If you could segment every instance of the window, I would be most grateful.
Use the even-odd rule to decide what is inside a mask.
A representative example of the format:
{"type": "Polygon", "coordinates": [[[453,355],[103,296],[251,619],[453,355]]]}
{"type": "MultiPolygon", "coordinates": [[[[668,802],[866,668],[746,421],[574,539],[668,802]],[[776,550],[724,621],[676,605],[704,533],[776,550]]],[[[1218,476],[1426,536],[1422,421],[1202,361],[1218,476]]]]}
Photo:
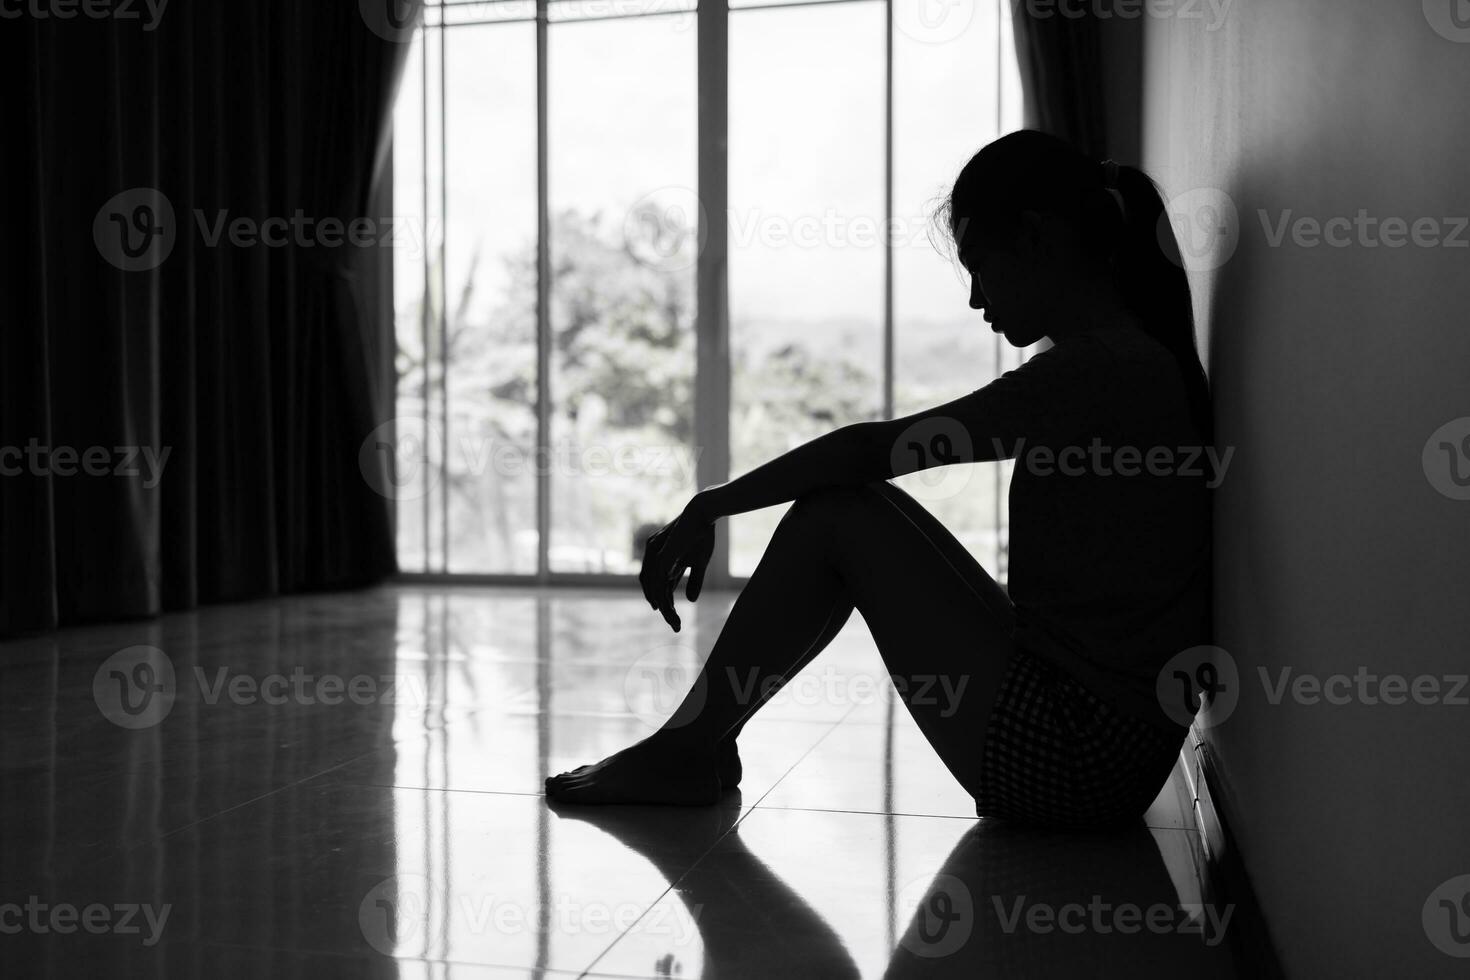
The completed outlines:
{"type": "MultiPolygon", "coordinates": [[[[970,152],[1019,123],[1019,90],[1004,0],[924,7],[935,0],[730,1],[729,10],[706,15],[727,38],[727,70],[700,74],[695,0],[481,0],[431,4],[407,65],[394,121],[394,211],[417,232],[395,255],[398,348],[397,505],[399,559],[404,571],[541,581],[634,575],[641,538],[671,517],[704,478],[738,475],[784,450],[845,423],[918,410],[980,386],[1019,361],[965,306],[968,284],[931,243],[928,214],[970,152]],[[724,253],[728,259],[728,342],[712,344],[699,326],[700,276],[718,259],[700,245],[707,218],[696,192],[701,167],[728,187],[724,253]],[[700,98],[728,105],[726,138],[698,124],[700,98]]],[[[1003,577],[1005,468],[981,465],[914,474],[899,481],[945,521],[993,574],[1003,577]]],[[[736,580],[752,571],[783,509],[773,508],[730,520],[727,566],[710,568],[711,585],[736,580]]]]}

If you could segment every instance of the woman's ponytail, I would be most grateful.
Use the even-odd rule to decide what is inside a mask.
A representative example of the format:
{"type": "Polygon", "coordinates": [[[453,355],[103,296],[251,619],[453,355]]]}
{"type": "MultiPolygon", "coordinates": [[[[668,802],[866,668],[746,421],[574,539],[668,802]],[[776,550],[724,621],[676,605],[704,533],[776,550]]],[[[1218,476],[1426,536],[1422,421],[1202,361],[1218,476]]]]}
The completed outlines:
{"type": "Polygon", "coordinates": [[[1104,161],[1100,168],[1105,187],[1119,200],[1121,215],[1113,258],[1114,277],[1124,302],[1141,318],[1147,331],[1176,357],[1184,377],[1192,417],[1207,446],[1213,440],[1213,415],[1207,379],[1196,346],[1192,300],[1177,241],[1157,184],[1138,168],[1104,161]]]}

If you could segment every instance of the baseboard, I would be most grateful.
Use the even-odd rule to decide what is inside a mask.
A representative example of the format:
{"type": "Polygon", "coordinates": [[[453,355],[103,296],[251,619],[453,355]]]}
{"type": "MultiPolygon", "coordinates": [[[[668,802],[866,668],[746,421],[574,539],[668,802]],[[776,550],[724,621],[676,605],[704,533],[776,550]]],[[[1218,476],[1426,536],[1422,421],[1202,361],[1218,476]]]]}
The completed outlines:
{"type": "Polygon", "coordinates": [[[1181,755],[1181,761],[1191,797],[1194,825],[1199,834],[1206,867],[1203,879],[1205,902],[1218,908],[1234,907],[1228,933],[1228,944],[1236,961],[1238,975],[1277,980],[1286,976],[1245,867],[1237,842],[1231,832],[1230,799],[1220,768],[1209,745],[1195,728],[1191,728],[1181,755]]]}

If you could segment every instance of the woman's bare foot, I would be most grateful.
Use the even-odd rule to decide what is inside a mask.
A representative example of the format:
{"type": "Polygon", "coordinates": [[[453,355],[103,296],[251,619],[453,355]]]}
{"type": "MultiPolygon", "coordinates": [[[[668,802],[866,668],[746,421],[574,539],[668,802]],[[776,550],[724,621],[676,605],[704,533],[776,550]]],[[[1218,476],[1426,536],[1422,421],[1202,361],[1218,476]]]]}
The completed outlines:
{"type": "MultiPolygon", "coordinates": [[[[547,797],[560,803],[577,804],[640,804],[710,805],[719,801],[722,792],[721,765],[728,757],[720,751],[702,751],[673,735],[660,732],[599,762],[548,778],[544,784],[547,797]]],[[[738,755],[734,755],[736,770],[735,777],[738,781],[738,755]]]]}

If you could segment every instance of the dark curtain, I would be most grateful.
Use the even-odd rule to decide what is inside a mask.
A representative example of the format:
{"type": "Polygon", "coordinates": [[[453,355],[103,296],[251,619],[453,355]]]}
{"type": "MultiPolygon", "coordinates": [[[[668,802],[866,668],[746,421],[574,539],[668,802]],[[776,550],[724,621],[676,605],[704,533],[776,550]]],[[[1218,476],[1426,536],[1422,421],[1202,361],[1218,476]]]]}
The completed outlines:
{"type": "Polygon", "coordinates": [[[147,616],[196,604],[369,583],[395,570],[391,509],[359,469],[359,446],[392,411],[391,294],[383,245],[333,244],[329,219],[371,218],[386,167],[391,100],[407,46],[400,33],[367,24],[369,6],[353,0],[298,1],[172,0],[155,21],[145,4],[130,5],[137,19],[27,16],[0,24],[7,98],[4,222],[7,321],[0,332],[0,449],[35,450],[0,458],[0,634],[99,619],[147,616]],[[297,218],[283,246],[229,242],[228,221],[297,218]],[[209,241],[223,212],[226,234],[209,241]]]}
{"type": "Polygon", "coordinates": [[[1065,0],[1055,4],[1035,4],[1012,0],[1012,15],[1019,71],[1022,79],[1024,126],[1065,138],[1091,157],[1101,160],[1108,155],[1108,131],[1099,21],[1086,4],[1065,0]]]}

